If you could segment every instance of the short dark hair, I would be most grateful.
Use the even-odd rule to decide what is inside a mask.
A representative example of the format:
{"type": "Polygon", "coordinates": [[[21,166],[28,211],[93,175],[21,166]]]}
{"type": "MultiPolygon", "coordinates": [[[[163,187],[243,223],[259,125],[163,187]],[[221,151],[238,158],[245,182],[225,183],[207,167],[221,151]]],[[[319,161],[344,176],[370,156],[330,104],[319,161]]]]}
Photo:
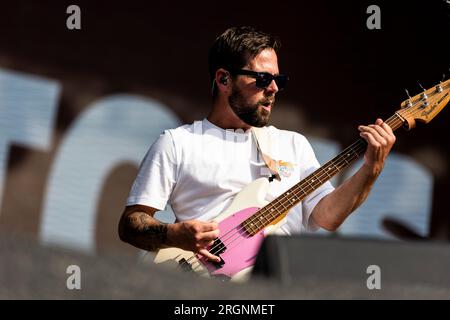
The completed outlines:
{"type": "MultiPolygon", "coordinates": [[[[214,87],[214,80],[216,71],[221,68],[228,70],[239,69],[243,67],[252,59],[265,49],[270,48],[276,51],[277,53],[281,45],[279,38],[275,36],[257,30],[249,26],[242,26],[238,27],[231,27],[221,34],[215,41],[209,52],[209,74],[214,87]]],[[[216,96],[216,90],[213,89],[213,96],[216,96]]]]}

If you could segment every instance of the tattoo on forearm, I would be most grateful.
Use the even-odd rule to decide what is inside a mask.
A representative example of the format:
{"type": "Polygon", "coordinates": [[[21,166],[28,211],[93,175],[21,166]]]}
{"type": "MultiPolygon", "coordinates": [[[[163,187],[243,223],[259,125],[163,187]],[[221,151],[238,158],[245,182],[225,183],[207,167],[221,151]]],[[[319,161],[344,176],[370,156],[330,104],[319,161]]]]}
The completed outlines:
{"type": "Polygon", "coordinates": [[[128,243],[145,250],[152,251],[159,249],[166,243],[167,237],[167,225],[158,221],[147,214],[142,212],[136,212],[129,215],[125,230],[128,243]]]}

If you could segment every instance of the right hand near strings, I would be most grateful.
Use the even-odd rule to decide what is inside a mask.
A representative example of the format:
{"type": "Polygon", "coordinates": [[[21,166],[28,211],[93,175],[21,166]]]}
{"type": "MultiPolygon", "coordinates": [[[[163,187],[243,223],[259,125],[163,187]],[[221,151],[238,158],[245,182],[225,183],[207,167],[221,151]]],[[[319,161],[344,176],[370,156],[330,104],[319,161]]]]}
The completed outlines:
{"type": "Polygon", "coordinates": [[[214,255],[207,250],[207,247],[213,245],[214,241],[219,235],[218,223],[214,222],[204,222],[196,220],[189,220],[168,225],[167,234],[167,241],[169,245],[197,253],[214,262],[220,262],[220,258],[218,256],[214,255]]]}

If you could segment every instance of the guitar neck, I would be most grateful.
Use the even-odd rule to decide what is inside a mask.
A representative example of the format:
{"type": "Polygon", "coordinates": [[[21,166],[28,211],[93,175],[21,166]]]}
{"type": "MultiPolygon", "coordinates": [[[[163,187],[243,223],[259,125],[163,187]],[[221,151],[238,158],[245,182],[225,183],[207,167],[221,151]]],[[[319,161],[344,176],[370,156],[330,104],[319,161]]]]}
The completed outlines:
{"type": "MultiPolygon", "coordinates": [[[[249,234],[255,234],[264,228],[272,224],[283,217],[289,210],[318,188],[352,163],[364,153],[367,147],[367,143],[364,139],[360,138],[345,149],[342,152],[319,168],[268,204],[259,210],[252,216],[242,222],[242,225],[249,234]]],[[[396,113],[385,122],[394,130],[402,126],[405,121],[400,112],[396,113]]]]}

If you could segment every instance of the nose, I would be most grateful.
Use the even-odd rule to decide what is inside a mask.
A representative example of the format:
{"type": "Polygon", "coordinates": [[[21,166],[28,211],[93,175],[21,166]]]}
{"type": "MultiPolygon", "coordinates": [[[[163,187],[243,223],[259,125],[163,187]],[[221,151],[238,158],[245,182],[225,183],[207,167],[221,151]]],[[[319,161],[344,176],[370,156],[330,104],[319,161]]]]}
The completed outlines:
{"type": "Polygon", "coordinates": [[[276,94],[279,90],[279,89],[275,81],[276,80],[272,80],[270,84],[265,88],[267,89],[265,89],[268,94],[270,93],[271,94],[276,94]]]}

